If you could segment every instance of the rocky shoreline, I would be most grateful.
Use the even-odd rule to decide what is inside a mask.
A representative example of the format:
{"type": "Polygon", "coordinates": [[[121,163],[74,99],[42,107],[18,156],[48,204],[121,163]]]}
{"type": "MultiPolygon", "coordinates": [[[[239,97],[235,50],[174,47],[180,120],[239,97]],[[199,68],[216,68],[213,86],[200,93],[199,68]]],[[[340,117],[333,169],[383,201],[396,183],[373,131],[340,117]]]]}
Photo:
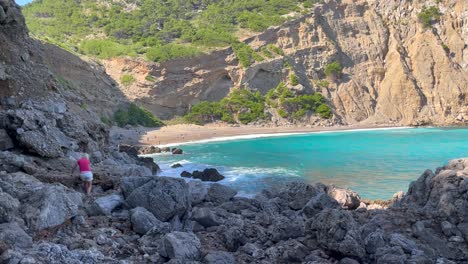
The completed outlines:
{"type": "Polygon", "coordinates": [[[236,196],[236,191],[217,183],[208,184],[197,180],[186,181],[181,178],[155,176],[148,167],[134,164],[136,160],[125,152],[113,152],[112,156],[95,164],[97,181],[93,197],[83,197],[76,182],[69,177],[45,178],[38,172],[33,176],[24,172],[24,168],[34,168],[25,157],[4,150],[1,154],[3,164],[9,161],[12,166],[25,158],[20,171],[8,173],[4,170],[0,175],[0,263],[7,263],[465,263],[468,259],[468,159],[451,160],[445,167],[425,171],[410,187],[407,194],[398,193],[389,206],[367,205],[352,191],[319,184],[291,183],[279,189],[264,190],[251,199],[236,196]],[[114,168],[107,174],[99,173],[109,169],[114,168]]]}

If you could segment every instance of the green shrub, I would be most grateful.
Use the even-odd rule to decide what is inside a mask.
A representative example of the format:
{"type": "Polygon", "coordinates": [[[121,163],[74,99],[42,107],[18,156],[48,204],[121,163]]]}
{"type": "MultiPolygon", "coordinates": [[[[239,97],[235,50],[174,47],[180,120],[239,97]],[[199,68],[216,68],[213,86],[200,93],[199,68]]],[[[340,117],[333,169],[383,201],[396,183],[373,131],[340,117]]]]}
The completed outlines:
{"type": "Polygon", "coordinates": [[[290,77],[290,84],[294,86],[298,85],[299,84],[299,80],[297,76],[294,74],[290,74],[289,79],[290,77]]]}
{"type": "Polygon", "coordinates": [[[331,117],[331,109],[330,113],[326,112],[326,108],[328,108],[323,97],[320,93],[309,94],[303,95],[295,95],[283,84],[285,83],[280,83],[275,89],[271,89],[265,96],[265,100],[270,107],[276,108],[279,115],[284,118],[292,117],[294,119],[299,119],[303,117],[308,111],[318,114],[323,117],[327,118],[331,117]]]}
{"type": "Polygon", "coordinates": [[[284,110],[282,109],[278,109],[277,112],[282,118],[286,118],[288,117],[288,113],[284,110]]]}
{"type": "Polygon", "coordinates": [[[218,102],[213,102],[203,101],[193,106],[190,111],[185,117],[186,121],[190,123],[194,123],[200,125],[202,125],[209,122],[213,122],[222,118],[225,112],[222,108],[221,104],[218,102]]]}
{"type": "Polygon", "coordinates": [[[284,56],[284,53],[282,49],[272,44],[268,44],[267,47],[269,50],[279,55],[284,56]]]}
{"type": "Polygon", "coordinates": [[[101,122],[109,126],[113,124],[112,123],[111,119],[105,116],[101,116],[101,122]]]}
{"type": "Polygon", "coordinates": [[[317,107],[316,112],[321,117],[327,119],[331,118],[333,114],[329,106],[324,103],[323,103],[317,107]]]}
{"type": "Polygon", "coordinates": [[[127,87],[131,85],[135,82],[135,80],[133,76],[129,74],[126,74],[122,75],[120,80],[123,86],[127,87]]]}
{"type": "Polygon", "coordinates": [[[56,76],[55,78],[58,83],[65,89],[71,90],[75,88],[74,87],[72,83],[64,78],[60,76],[56,76]]]}
{"type": "Polygon", "coordinates": [[[324,71],[326,76],[328,77],[332,76],[333,77],[339,77],[341,74],[343,69],[340,63],[335,61],[334,62],[327,64],[324,71]]]}
{"type": "Polygon", "coordinates": [[[325,88],[329,87],[330,83],[326,80],[321,80],[316,84],[320,87],[325,88]]]}
{"type": "Polygon", "coordinates": [[[299,119],[303,117],[304,115],[305,117],[306,111],[305,109],[301,109],[297,111],[292,114],[292,118],[295,119],[299,119]]]}
{"type": "Polygon", "coordinates": [[[445,52],[449,53],[450,51],[449,47],[445,44],[442,44],[442,48],[443,48],[445,52]]]}
{"type": "Polygon", "coordinates": [[[289,61],[286,60],[284,63],[283,67],[288,69],[292,69],[292,66],[289,61]]]}
{"type": "Polygon", "coordinates": [[[148,74],[148,75],[145,76],[145,80],[150,82],[154,82],[156,80],[154,76],[148,74]]]}
{"type": "Polygon", "coordinates": [[[261,48],[261,51],[263,55],[267,58],[274,58],[274,55],[270,52],[268,48],[264,46],[264,47],[261,48]]]}
{"type": "Polygon", "coordinates": [[[127,109],[121,109],[117,110],[114,114],[114,120],[118,126],[123,127],[127,125],[131,125],[133,126],[140,125],[146,127],[159,127],[164,125],[164,123],[150,112],[147,110],[132,103],[127,109]]]}
{"type": "Polygon", "coordinates": [[[118,126],[122,127],[126,125],[128,121],[128,112],[126,110],[120,109],[114,113],[114,120],[117,124],[118,126]]]}
{"type": "Polygon", "coordinates": [[[83,54],[94,56],[105,59],[115,57],[126,55],[130,54],[132,50],[131,47],[120,44],[110,40],[101,40],[95,39],[97,40],[86,40],[81,43],[80,50],[83,54]]]}
{"type": "Polygon", "coordinates": [[[232,46],[234,52],[240,63],[242,67],[246,68],[250,66],[254,61],[258,61],[263,60],[250,46],[242,42],[235,42],[232,46]]]}
{"type": "Polygon", "coordinates": [[[438,8],[438,7],[433,6],[428,8],[426,7],[425,6],[419,14],[418,13],[418,18],[419,22],[423,25],[424,28],[428,28],[432,26],[431,25],[440,19],[441,14],[439,9],[438,8]]]}
{"type": "Polygon", "coordinates": [[[168,45],[157,46],[150,48],[146,53],[146,59],[156,62],[164,62],[172,59],[183,58],[188,58],[197,56],[201,54],[201,53],[198,49],[194,47],[175,44],[166,44],[168,45]]]}
{"type": "Polygon", "coordinates": [[[205,101],[195,105],[185,117],[187,122],[199,124],[201,125],[209,122],[213,122],[219,120],[230,123],[236,123],[236,117],[239,122],[245,124],[266,118],[266,114],[264,112],[264,99],[259,92],[254,93],[245,89],[236,89],[228,96],[219,102],[209,102],[205,101]]]}

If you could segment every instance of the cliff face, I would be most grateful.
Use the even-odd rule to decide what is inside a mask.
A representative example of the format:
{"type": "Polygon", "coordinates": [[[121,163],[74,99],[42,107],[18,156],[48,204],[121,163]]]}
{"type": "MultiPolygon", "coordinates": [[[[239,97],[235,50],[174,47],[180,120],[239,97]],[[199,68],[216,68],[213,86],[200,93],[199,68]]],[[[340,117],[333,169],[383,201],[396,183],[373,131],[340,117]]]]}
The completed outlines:
{"type": "Polygon", "coordinates": [[[0,131],[2,135],[2,140],[7,140],[9,144],[5,144],[0,147],[0,151],[12,149],[29,153],[41,158],[53,158],[71,155],[80,151],[86,151],[101,156],[100,151],[107,149],[108,133],[106,127],[102,124],[100,118],[109,115],[115,111],[119,104],[125,103],[126,99],[111,79],[98,66],[82,61],[79,57],[53,46],[44,44],[29,38],[19,6],[12,1],[2,0],[0,4],[0,131]]]}
{"type": "Polygon", "coordinates": [[[468,6],[462,1],[449,0],[438,3],[434,1],[337,1],[331,0],[315,8],[313,12],[279,27],[275,27],[244,41],[256,50],[267,44],[274,44],[282,49],[286,55],[254,64],[246,69],[238,67],[232,51],[228,49],[195,59],[181,60],[160,64],[138,63],[147,67],[147,72],[142,75],[118,60],[108,61],[106,66],[111,76],[115,77],[124,72],[144,77],[148,74],[155,76],[154,80],[137,82],[124,92],[135,99],[143,102],[159,115],[165,117],[183,114],[190,106],[201,100],[217,100],[226,94],[230,87],[244,86],[265,92],[274,87],[282,80],[286,80],[284,61],[289,61],[305,90],[318,91],[328,98],[338,119],[345,123],[392,123],[405,125],[430,124],[443,125],[466,124],[468,117],[468,29],[468,6]],[[433,24],[432,28],[424,29],[417,16],[424,6],[438,6],[442,14],[440,21],[433,24]],[[338,60],[344,67],[342,78],[333,81],[326,87],[319,87],[318,82],[325,79],[324,69],[327,64],[338,60]],[[145,90],[144,96],[137,95],[136,90],[145,90]]]}

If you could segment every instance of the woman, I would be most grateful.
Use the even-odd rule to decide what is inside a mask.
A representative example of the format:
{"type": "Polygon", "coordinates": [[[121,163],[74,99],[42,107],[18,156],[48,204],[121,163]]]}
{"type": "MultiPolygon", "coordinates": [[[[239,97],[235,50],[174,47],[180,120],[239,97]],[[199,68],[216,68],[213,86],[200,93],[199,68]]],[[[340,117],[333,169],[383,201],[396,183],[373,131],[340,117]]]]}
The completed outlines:
{"type": "Polygon", "coordinates": [[[84,189],[86,194],[88,195],[91,193],[93,176],[90,166],[89,155],[85,153],[86,154],[83,154],[82,158],[77,161],[77,164],[73,167],[72,172],[72,176],[77,166],[79,166],[80,172],[80,178],[84,183],[84,189]]]}

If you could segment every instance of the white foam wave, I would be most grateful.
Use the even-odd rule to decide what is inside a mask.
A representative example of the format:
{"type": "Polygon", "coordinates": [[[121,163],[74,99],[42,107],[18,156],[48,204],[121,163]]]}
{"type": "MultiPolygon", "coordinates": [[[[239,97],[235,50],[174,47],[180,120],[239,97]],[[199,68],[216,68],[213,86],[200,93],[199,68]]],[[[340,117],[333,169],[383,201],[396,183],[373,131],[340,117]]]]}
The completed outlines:
{"type": "Polygon", "coordinates": [[[158,147],[169,147],[186,145],[206,143],[217,142],[230,141],[246,139],[250,139],[272,137],[279,137],[296,135],[319,134],[337,133],[348,132],[367,131],[384,130],[407,129],[411,129],[415,127],[402,126],[404,127],[394,127],[372,128],[358,128],[354,129],[332,130],[316,131],[298,132],[276,133],[251,134],[245,135],[232,136],[220,137],[216,137],[207,139],[190,141],[177,143],[173,143],[161,145],[156,146],[158,147]]]}

